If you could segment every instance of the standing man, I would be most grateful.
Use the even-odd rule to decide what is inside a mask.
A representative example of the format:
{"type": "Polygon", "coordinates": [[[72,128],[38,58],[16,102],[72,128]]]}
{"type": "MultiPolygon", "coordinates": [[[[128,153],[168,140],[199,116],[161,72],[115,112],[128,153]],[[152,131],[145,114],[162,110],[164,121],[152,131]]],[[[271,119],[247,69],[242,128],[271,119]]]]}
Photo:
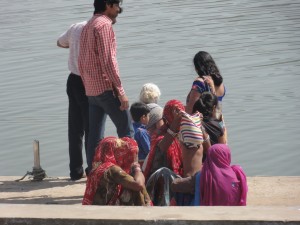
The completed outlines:
{"type": "Polygon", "coordinates": [[[116,22],[116,18],[122,10],[120,6],[123,0],[94,0],[94,7],[95,9],[93,17],[87,23],[82,32],[80,40],[79,66],[89,103],[89,122],[90,126],[89,133],[89,138],[87,154],[88,172],[92,169],[92,163],[96,147],[102,138],[103,140],[106,115],[110,117],[116,127],[117,131],[118,137],[133,137],[133,130],[128,110],[129,104],[128,99],[123,88],[120,78],[118,65],[116,55],[116,40],[114,31],[112,25],[116,22]]]}
{"type": "Polygon", "coordinates": [[[59,37],[57,41],[57,46],[64,48],[69,48],[69,54],[68,67],[71,72],[68,78],[67,83],[67,93],[69,101],[68,118],[68,128],[69,150],[69,157],[70,161],[69,165],[70,171],[70,176],[71,180],[76,180],[80,179],[84,176],[83,165],[82,146],[83,148],[83,136],[85,136],[85,149],[87,152],[88,134],[89,127],[88,120],[89,113],[88,110],[88,101],[78,67],[78,59],[80,43],[80,36],[83,28],[87,22],[86,21],[82,22],[73,24],[70,28],[59,37]]]}

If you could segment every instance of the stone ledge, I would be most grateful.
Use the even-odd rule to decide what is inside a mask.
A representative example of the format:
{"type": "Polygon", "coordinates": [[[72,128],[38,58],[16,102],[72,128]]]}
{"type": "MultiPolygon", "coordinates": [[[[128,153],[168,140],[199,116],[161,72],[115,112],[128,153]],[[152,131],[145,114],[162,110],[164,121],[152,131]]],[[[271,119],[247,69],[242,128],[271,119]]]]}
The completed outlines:
{"type": "MultiPolygon", "coordinates": [[[[15,180],[21,177],[0,176],[0,203],[15,204],[45,204],[80,205],[81,203],[85,188],[86,179],[82,179],[74,182],[65,177],[52,178],[48,178],[38,182],[26,179],[19,182],[15,182],[15,180]]],[[[300,205],[300,176],[285,177],[281,177],[248,177],[248,189],[247,206],[294,206],[300,205]]]]}
{"type": "Polygon", "coordinates": [[[128,225],[132,224],[141,225],[148,225],[152,224],[165,225],[202,225],[206,224],[213,225],[242,224],[246,225],[285,224],[293,225],[300,224],[300,177],[248,177],[248,198],[246,207],[138,207],[96,206],[82,206],[81,202],[85,187],[86,178],[75,182],[63,177],[53,178],[48,178],[39,182],[33,182],[27,179],[19,182],[13,181],[21,177],[0,177],[0,225],[23,224],[34,225],[38,224],[51,225],[55,224],[70,225],[84,224],[95,225],[109,224],[114,225],[128,225]]]}
{"type": "Polygon", "coordinates": [[[51,225],[55,224],[72,225],[82,224],[97,225],[105,224],[118,225],[127,225],[131,224],[142,225],[158,224],[190,225],[196,225],[208,224],[212,225],[239,224],[255,225],[266,224],[300,224],[300,207],[262,207],[264,206],[252,207],[248,206],[244,207],[138,207],[102,206],[61,205],[15,204],[0,204],[0,225],[21,224],[35,225],[36,224],[51,225]]]}

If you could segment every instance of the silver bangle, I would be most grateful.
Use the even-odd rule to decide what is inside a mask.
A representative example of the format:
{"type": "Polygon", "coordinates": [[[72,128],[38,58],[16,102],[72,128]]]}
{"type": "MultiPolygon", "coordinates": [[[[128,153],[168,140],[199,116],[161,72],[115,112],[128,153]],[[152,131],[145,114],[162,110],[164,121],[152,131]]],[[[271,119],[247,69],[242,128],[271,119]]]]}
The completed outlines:
{"type": "Polygon", "coordinates": [[[177,133],[173,132],[172,130],[168,128],[167,131],[167,133],[171,135],[172,137],[176,137],[177,133]]]}
{"type": "Polygon", "coordinates": [[[203,142],[204,143],[210,140],[210,136],[208,134],[207,137],[203,142]]]}

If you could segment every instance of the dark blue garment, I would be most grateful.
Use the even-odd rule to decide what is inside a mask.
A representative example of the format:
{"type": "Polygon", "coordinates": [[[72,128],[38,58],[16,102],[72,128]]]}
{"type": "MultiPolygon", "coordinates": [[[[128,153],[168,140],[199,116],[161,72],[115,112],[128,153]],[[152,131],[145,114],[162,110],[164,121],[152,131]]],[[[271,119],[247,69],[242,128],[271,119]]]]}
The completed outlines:
{"type": "Polygon", "coordinates": [[[92,163],[94,156],[95,150],[98,144],[104,137],[105,125],[106,119],[108,115],[116,127],[118,136],[119,138],[126,137],[133,137],[133,130],[129,112],[128,110],[120,110],[120,100],[114,95],[113,91],[106,91],[98,96],[88,96],[89,106],[89,135],[88,139],[87,160],[88,168],[87,172],[91,171],[92,167],[92,163]]]}
{"type": "Polygon", "coordinates": [[[175,195],[176,205],[179,206],[200,206],[201,202],[200,189],[200,182],[201,172],[199,171],[194,175],[195,177],[195,185],[194,183],[195,189],[194,194],[186,193],[182,193],[176,192],[175,195]]]}
{"type": "Polygon", "coordinates": [[[222,102],[222,100],[226,93],[226,88],[224,84],[224,94],[222,96],[218,96],[218,101],[221,102],[222,102]]]}
{"type": "Polygon", "coordinates": [[[179,206],[194,206],[194,195],[192,194],[186,193],[182,193],[176,192],[175,197],[176,201],[176,205],[179,206]]]}
{"type": "Polygon", "coordinates": [[[69,157],[70,161],[69,165],[70,171],[70,176],[72,180],[76,180],[81,178],[84,172],[83,167],[83,156],[82,152],[84,144],[86,152],[87,148],[89,127],[89,112],[88,99],[85,93],[85,89],[81,77],[77,75],[71,73],[68,78],[67,83],[67,93],[69,101],[68,118],[68,129],[69,151],[69,157]],[[83,136],[84,138],[84,142],[83,144],[83,136]]]}
{"type": "MultiPolygon", "coordinates": [[[[198,81],[200,80],[195,80],[192,85],[192,89],[197,91],[202,94],[204,92],[209,92],[211,91],[210,88],[206,82],[198,81]]],[[[216,96],[218,97],[218,101],[221,102],[222,102],[222,100],[226,93],[226,89],[224,84],[224,94],[221,96],[216,96]]]]}
{"type": "Polygon", "coordinates": [[[135,134],[134,133],[134,138],[138,144],[139,149],[138,158],[140,160],[144,160],[148,154],[150,150],[150,137],[148,131],[146,130],[146,126],[138,122],[134,122],[133,125],[134,130],[135,134]]]}
{"type": "Polygon", "coordinates": [[[206,82],[198,81],[200,80],[195,80],[192,85],[192,89],[197,91],[202,94],[204,92],[210,92],[210,89],[207,83],[206,82]]]}

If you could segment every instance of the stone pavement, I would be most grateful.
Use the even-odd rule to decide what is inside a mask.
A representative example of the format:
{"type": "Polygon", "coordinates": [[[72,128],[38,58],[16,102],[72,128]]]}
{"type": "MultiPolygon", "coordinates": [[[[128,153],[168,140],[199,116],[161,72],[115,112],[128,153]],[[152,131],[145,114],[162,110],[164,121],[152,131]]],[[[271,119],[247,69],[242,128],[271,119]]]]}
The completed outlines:
{"type": "MultiPolygon", "coordinates": [[[[0,176],[0,203],[15,204],[52,204],[75,205],[80,205],[85,188],[86,178],[76,181],[70,181],[67,177],[47,178],[42,181],[30,181],[27,177],[23,180],[15,183],[15,180],[21,177],[0,176]]],[[[247,177],[248,185],[248,193],[247,206],[300,206],[300,177],[247,177]]]]}
{"type": "Polygon", "coordinates": [[[17,224],[36,225],[42,224],[47,225],[59,224],[64,225],[132,225],[187,225],[229,225],[233,224],[252,225],[300,225],[300,177],[248,177],[248,198],[246,207],[141,207],[119,206],[82,206],[81,202],[85,187],[86,178],[75,182],[63,177],[55,178],[48,178],[41,181],[31,181],[27,179],[19,182],[14,182],[21,177],[0,177],[0,225],[13,225],[17,224]]]}

